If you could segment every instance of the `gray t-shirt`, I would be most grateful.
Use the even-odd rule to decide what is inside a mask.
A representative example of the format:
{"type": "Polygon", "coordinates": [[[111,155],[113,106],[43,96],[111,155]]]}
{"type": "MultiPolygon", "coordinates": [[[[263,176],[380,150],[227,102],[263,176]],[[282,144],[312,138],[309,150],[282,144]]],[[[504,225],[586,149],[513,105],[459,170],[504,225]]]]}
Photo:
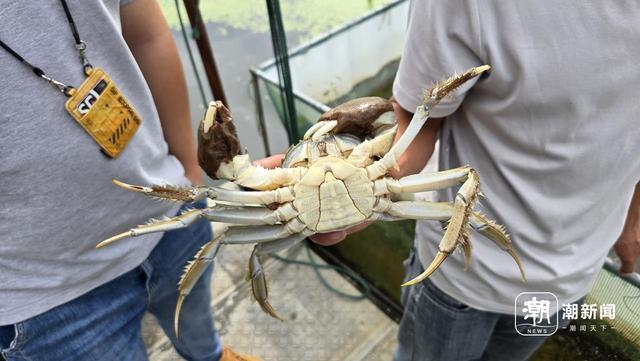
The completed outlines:
{"type": "MultiPolygon", "coordinates": [[[[440,169],[450,169],[466,163],[478,170],[484,195],[477,208],[507,226],[526,271],[528,283],[522,283],[514,261],[490,241],[474,232],[472,265],[465,273],[462,254],[456,252],[431,277],[434,283],[446,293],[477,309],[513,314],[516,294],[527,291],[554,292],[561,304],[575,301],[589,291],[608,251],[621,231],[635,184],[640,180],[640,128],[637,123],[640,112],[640,3],[636,0],[604,1],[512,1],[422,0],[413,2],[407,41],[394,87],[394,96],[405,109],[414,110],[419,103],[422,91],[446,75],[482,64],[492,64],[491,75],[462,90],[432,111],[432,117],[447,117],[440,134],[440,169]]],[[[416,240],[420,261],[428,265],[435,255],[442,233],[438,222],[418,222],[416,240]]],[[[438,192],[439,200],[452,201],[453,189],[438,192]]]]}
{"type": "MultiPolygon", "coordinates": [[[[112,178],[143,185],[157,183],[187,184],[182,166],[168,151],[150,91],[133,57],[121,35],[119,0],[67,0],[81,36],[88,46],[88,56],[93,65],[104,69],[141,116],[142,124],[134,138],[118,159],[107,159],[87,133],[67,114],[63,104],[67,99],[5,51],[0,49],[0,247],[0,325],[11,324],[34,316],[72,299],[132,269],[144,260],[157,243],[162,234],[121,241],[103,249],[94,249],[98,242],[154,217],[174,214],[180,204],[158,202],[120,189],[111,183],[112,178]]],[[[77,86],[85,79],[66,17],[59,1],[3,1],[0,10],[0,38],[25,58],[59,81],[77,86]]]]}

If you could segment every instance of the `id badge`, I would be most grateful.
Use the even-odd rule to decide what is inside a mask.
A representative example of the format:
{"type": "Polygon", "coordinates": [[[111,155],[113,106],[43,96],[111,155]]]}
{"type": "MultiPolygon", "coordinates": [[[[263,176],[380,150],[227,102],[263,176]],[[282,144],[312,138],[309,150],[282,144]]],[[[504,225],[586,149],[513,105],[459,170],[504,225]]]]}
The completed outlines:
{"type": "Polygon", "coordinates": [[[106,155],[115,159],[124,149],[136,132],[141,122],[140,117],[112,81],[101,68],[93,68],[86,80],[75,90],[65,104],[65,107],[69,113],[89,134],[98,144],[106,155]]]}

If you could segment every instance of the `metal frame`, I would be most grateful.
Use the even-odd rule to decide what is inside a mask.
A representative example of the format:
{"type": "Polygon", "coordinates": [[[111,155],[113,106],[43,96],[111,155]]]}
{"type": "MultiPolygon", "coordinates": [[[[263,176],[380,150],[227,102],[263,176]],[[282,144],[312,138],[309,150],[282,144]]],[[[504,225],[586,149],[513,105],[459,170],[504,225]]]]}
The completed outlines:
{"type": "Polygon", "coordinates": [[[199,36],[195,39],[207,77],[214,99],[221,101],[229,108],[230,107],[226,98],[215,60],[209,37],[198,6],[199,0],[184,0],[184,3],[191,26],[197,30],[199,36]]]}

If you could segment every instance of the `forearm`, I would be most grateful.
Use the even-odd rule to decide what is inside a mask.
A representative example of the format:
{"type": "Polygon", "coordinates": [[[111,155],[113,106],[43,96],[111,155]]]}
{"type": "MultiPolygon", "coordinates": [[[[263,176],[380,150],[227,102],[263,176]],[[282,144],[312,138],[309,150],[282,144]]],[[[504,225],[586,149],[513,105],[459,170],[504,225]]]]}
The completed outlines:
{"type": "MultiPolygon", "coordinates": [[[[399,167],[399,171],[393,171],[392,174],[395,178],[418,173],[423,170],[426,164],[433,154],[437,137],[437,133],[443,121],[443,118],[433,118],[428,120],[424,127],[420,131],[408,148],[398,161],[399,167]]],[[[404,132],[410,123],[413,114],[403,108],[392,98],[395,113],[398,125],[398,131],[396,135],[396,142],[404,132]]]]}
{"type": "Polygon", "coordinates": [[[185,175],[192,181],[198,183],[202,181],[197,158],[195,141],[190,121],[190,115],[186,83],[177,49],[170,30],[156,2],[152,0],[136,0],[130,5],[126,6],[122,9],[123,35],[129,46],[147,82],[160,118],[164,136],[169,148],[169,153],[175,156],[182,164],[185,169],[185,175]]]}

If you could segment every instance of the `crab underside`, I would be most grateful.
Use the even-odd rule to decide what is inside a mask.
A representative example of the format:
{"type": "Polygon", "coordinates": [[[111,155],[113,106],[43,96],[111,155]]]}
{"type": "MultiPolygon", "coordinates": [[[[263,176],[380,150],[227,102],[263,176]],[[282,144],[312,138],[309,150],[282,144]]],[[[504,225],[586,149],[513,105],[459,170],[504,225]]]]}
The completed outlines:
{"type": "Polygon", "coordinates": [[[429,174],[418,174],[396,179],[387,176],[428,118],[429,110],[438,104],[441,99],[465,82],[491,68],[485,65],[454,76],[439,83],[425,95],[424,104],[418,107],[409,126],[395,144],[396,126],[391,102],[380,98],[360,98],[345,103],[324,114],[297,145],[290,148],[280,168],[266,169],[253,165],[248,155],[242,155],[230,113],[219,101],[211,103],[199,128],[199,160],[203,168],[212,178],[228,180],[238,185],[236,190],[207,186],[184,187],[131,185],[115,180],[116,184],[126,189],[159,198],[187,202],[209,198],[213,205],[205,209],[191,209],[171,219],[150,222],[103,241],[98,247],[129,237],[187,227],[198,219],[204,218],[214,222],[214,239],[204,245],[187,266],[179,282],[180,297],[176,306],[175,331],[177,335],[179,315],[183,301],[204,271],[214,259],[222,244],[255,244],[249,263],[252,292],[262,309],[271,316],[280,319],[268,300],[266,277],[259,259],[260,255],[281,251],[298,243],[310,235],[344,229],[366,221],[393,221],[405,219],[435,220],[448,223],[436,257],[423,273],[403,285],[411,285],[426,279],[457,247],[461,248],[468,263],[471,253],[470,228],[484,235],[513,257],[524,279],[522,266],[503,227],[471,209],[479,192],[479,180],[475,171],[468,166],[429,174]],[[392,194],[429,191],[461,185],[453,203],[442,203],[419,201],[392,201],[392,194]]]}

